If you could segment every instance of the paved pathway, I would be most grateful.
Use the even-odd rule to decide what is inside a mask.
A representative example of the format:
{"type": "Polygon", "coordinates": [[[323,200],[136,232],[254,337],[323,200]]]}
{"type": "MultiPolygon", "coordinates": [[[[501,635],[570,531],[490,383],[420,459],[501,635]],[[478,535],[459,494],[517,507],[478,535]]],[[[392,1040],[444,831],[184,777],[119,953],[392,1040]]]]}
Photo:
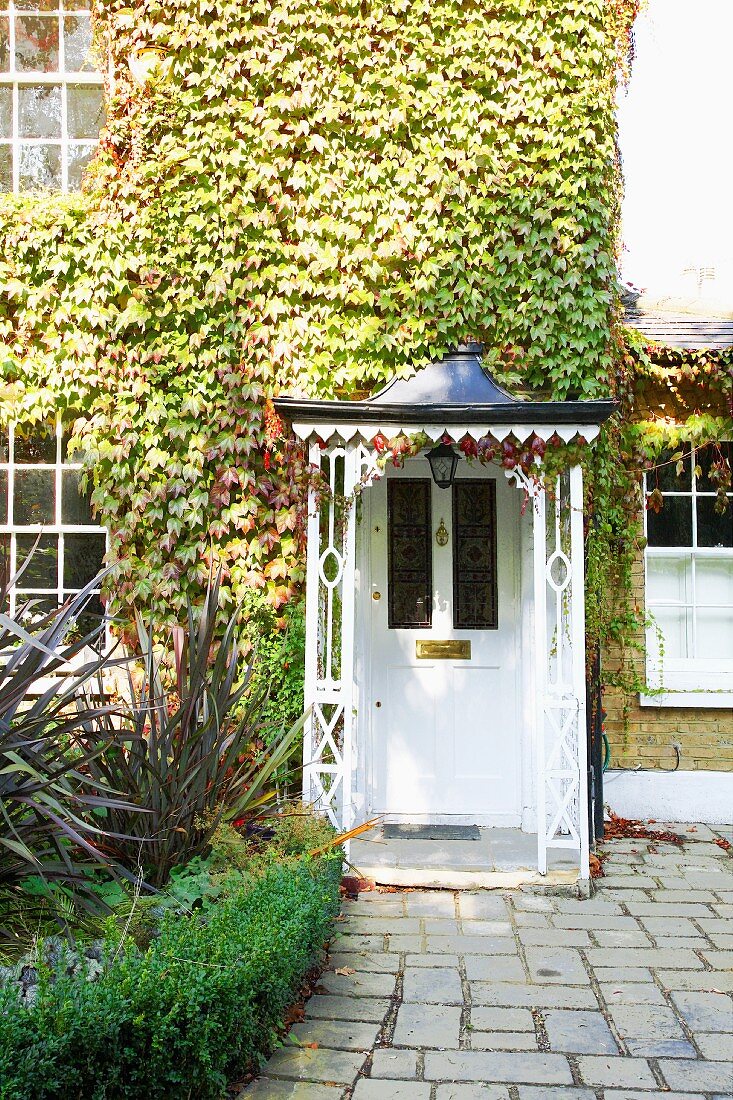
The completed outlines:
{"type": "Polygon", "coordinates": [[[640,1100],[657,1094],[671,1100],[731,1100],[733,1083],[733,857],[715,843],[716,838],[733,838],[733,829],[672,825],[687,837],[683,851],[670,844],[623,840],[609,842],[606,876],[594,898],[585,901],[516,891],[508,894],[429,891],[366,895],[346,904],[327,972],[307,1007],[306,1020],[293,1028],[287,1044],[267,1064],[264,1076],[243,1092],[241,1100],[558,1100],[640,1100]]]}

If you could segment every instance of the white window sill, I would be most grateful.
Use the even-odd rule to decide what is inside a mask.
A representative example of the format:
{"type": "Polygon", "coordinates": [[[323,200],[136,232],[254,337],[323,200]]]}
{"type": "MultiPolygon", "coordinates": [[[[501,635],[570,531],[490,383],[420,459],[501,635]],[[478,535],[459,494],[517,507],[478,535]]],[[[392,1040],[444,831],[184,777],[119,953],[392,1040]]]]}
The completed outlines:
{"type": "Polygon", "coordinates": [[[733,708],[733,691],[683,691],[667,690],[660,694],[652,695],[639,694],[639,705],[644,708],[676,708],[699,709],[728,709],[733,708]]]}

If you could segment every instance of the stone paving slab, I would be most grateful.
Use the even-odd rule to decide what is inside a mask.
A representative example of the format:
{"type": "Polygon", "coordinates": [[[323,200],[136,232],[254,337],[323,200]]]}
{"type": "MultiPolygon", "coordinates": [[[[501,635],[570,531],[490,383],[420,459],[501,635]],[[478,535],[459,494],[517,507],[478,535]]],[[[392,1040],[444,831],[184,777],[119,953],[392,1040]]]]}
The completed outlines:
{"type": "Polygon", "coordinates": [[[357,1082],[353,1095],[354,1100],[430,1100],[430,1084],[421,1082],[400,1080],[362,1079],[357,1082]]]}
{"type": "Polygon", "coordinates": [[[425,1080],[464,1080],[468,1082],[527,1083],[572,1085],[572,1074],[567,1060],[562,1055],[525,1053],[516,1054],[465,1050],[452,1052],[447,1051],[439,1052],[430,1051],[425,1055],[425,1080]]]}
{"type": "Polygon", "coordinates": [[[490,981],[496,983],[516,983],[525,981],[525,972],[521,958],[517,956],[502,955],[504,956],[466,956],[465,965],[466,975],[469,981],[490,981]]]}
{"type": "Polygon", "coordinates": [[[476,1049],[496,1051],[537,1051],[538,1047],[536,1036],[534,1030],[530,1032],[510,1032],[506,1031],[492,1032],[474,1032],[471,1037],[472,1049],[476,1049]]]}
{"type": "Polygon", "coordinates": [[[435,1096],[437,1100],[510,1100],[510,1093],[506,1087],[484,1083],[467,1084],[463,1083],[451,1083],[437,1086],[435,1096]]]}
{"type": "Polygon", "coordinates": [[[417,1075],[418,1052],[413,1050],[395,1049],[389,1048],[379,1048],[374,1051],[370,1075],[374,1078],[385,1078],[390,1080],[407,1079],[415,1079],[417,1075]]]}
{"type": "Polygon", "coordinates": [[[267,1064],[267,1073],[269,1077],[293,1079],[315,1082],[330,1082],[352,1085],[365,1060],[363,1053],[325,1049],[316,1049],[287,1047],[276,1052],[267,1064]]]}
{"type": "Polygon", "coordinates": [[[671,994],[671,999],[678,1013],[690,1029],[703,1032],[714,1032],[733,1033],[733,1001],[724,995],[704,992],[676,991],[671,994]]]}
{"type": "Polygon", "coordinates": [[[456,968],[436,968],[408,968],[405,972],[403,982],[403,1001],[442,1005],[462,1005],[464,997],[460,974],[456,968]]]}
{"type": "Polygon", "coordinates": [[[585,1054],[596,1053],[614,1055],[618,1054],[618,1048],[608,1025],[601,1012],[574,1011],[561,1009],[544,1012],[544,1024],[552,1050],[568,1053],[581,1053],[585,1054]]]}
{"type": "Polygon", "coordinates": [[[733,1061],[726,1062],[670,1060],[659,1060],[659,1068],[666,1083],[673,1089],[684,1091],[688,1089],[701,1089],[706,1092],[723,1090],[723,1094],[728,1096],[733,1095],[733,1061]]]}
{"type": "Polygon", "coordinates": [[[373,1022],[381,1023],[389,1007],[389,1002],[380,1001],[375,998],[342,997],[327,995],[313,997],[309,1005],[309,1016],[331,1020],[339,1020],[373,1022]]]}
{"type": "Polygon", "coordinates": [[[643,1100],[659,1095],[671,1100],[733,1100],[733,858],[712,842],[723,831],[700,826],[670,826],[686,838],[683,848],[640,840],[608,842],[607,878],[598,882],[595,896],[586,900],[520,891],[460,892],[433,890],[367,894],[345,904],[327,967],[307,1007],[306,1020],[294,1026],[288,1044],[274,1054],[260,1079],[246,1089],[239,1100],[643,1100]]]}
{"type": "Polygon", "coordinates": [[[596,1100],[596,1095],[594,1091],[584,1088],[548,1088],[544,1086],[520,1086],[518,1093],[519,1100],[556,1100],[596,1100]]]}
{"type": "Polygon", "coordinates": [[[597,1001],[591,988],[546,985],[542,986],[528,984],[518,985],[484,982],[473,982],[471,986],[473,1003],[511,1007],[550,1008],[564,1008],[593,1009],[597,1007],[597,1001]]]}
{"type": "Polygon", "coordinates": [[[361,1022],[343,1021],[330,1021],[319,1019],[312,1019],[297,1024],[291,1029],[290,1037],[297,1045],[306,1046],[315,1043],[320,1047],[341,1050],[370,1052],[375,1044],[379,1031],[379,1025],[361,1022]]]}
{"type": "Polygon", "coordinates": [[[438,1006],[434,1005],[403,1003],[398,1012],[393,1040],[395,1046],[404,1046],[414,1048],[436,1047],[437,1048],[458,1047],[461,1011],[460,1007],[449,1005],[438,1006]]]}
{"type": "Polygon", "coordinates": [[[344,1087],[337,1085],[316,1084],[309,1082],[276,1081],[265,1078],[261,1078],[248,1088],[245,1095],[250,1100],[340,1100],[344,1095],[344,1087]]]}
{"type": "MultiPolygon", "coordinates": [[[[650,1094],[648,1091],[632,1091],[612,1089],[606,1089],[604,1092],[604,1100],[649,1100],[650,1094]]],[[[705,1097],[700,1093],[686,1093],[670,1092],[665,1089],[663,1093],[659,1092],[658,1088],[654,1088],[654,1095],[663,1095],[664,1100],[705,1100],[705,1097]]],[[[718,1100],[718,1098],[713,1098],[713,1100],[718,1100]]],[[[725,1100],[730,1100],[730,1098],[725,1098],[725,1100]]]]}
{"type": "Polygon", "coordinates": [[[502,1030],[515,1031],[530,1031],[534,1033],[535,1027],[533,1016],[529,1009],[519,1008],[495,1008],[480,1006],[476,1006],[471,1008],[471,1026],[474,1031],[498,1031],[502,1030]]]}
{"type": "Polygon", "coordinates": [[[341,974],[333,972],[327,972],[323,974],[319,982],[320,987],[330,994],[364,997],[391,997],[395,989],[396,975],[361,971],[351,974],[341,974]]]}
{"type": "Polygon", "coordinates": [[[582,1079],[587,1084],[594,1087],[614,1086],[621,1087],[655,1089],[657,1085],[653,1074],[647,1062],[644,1059],[594,1056],[583,1056],[578,1059],[578,1069],[582,1079]]]}

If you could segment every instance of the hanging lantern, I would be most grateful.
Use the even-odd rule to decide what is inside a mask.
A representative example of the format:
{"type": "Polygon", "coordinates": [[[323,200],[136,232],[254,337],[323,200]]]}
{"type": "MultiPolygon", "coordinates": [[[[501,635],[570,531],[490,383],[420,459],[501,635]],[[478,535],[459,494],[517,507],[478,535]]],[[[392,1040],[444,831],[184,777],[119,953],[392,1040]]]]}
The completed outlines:
{"type": "Polygon", "coordinates": [[[433,479],[436,485],[441,488],[448,488],[452,485],[458,461],[458,456],[451,445],[442,442],[428,452],[427,457],[430,466],[433,479]]]}

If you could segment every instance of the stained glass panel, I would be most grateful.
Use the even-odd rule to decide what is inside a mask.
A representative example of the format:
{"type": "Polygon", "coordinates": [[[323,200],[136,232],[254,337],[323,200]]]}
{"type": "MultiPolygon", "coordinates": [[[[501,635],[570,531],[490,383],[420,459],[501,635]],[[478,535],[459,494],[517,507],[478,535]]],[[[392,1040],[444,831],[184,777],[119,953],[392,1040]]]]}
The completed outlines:
{"type": "Polygon", "coordinates": [[[432,617],[432,548],[431,525],[431,481],[426,479],[396,479],[388,482],[388,624],[390,628],[416,628],[430,626],[432,617]]]}
{"type": "Polygon", "coordinates": [[[495,484],[493,480],[478,480],[460,479],[453,483],[453,615],[455,629],[496,629],[498,625],[496,558],[496,515],[495,484]]]}

